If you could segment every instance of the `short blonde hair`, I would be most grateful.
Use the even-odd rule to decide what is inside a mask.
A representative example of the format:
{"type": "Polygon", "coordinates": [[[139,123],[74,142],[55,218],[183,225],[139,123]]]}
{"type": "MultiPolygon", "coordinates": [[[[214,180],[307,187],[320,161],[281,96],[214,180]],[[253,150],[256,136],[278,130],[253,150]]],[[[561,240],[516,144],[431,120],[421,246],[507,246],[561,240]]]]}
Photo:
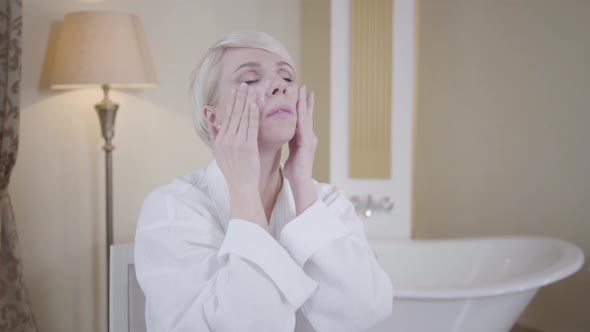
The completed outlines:
{"type": "Polygon", "coordinates": [[[229,34],[223,37],[211,46],[201,60],[191,76],[190,91],[193,107],[194,116],[193,123],[198,135],[207,145],[211,147],[209,128],[208,121],[204,115],[204,107],[208,105],[213,107],[218,101],[218,83],[221,71],[219,66],[224,50],[230,48],[256,48],[268,51],[280,56],[294,66],[291,56],[283,45],[273,37],[266,33],[262,32],[238,32],[229,34]]]}

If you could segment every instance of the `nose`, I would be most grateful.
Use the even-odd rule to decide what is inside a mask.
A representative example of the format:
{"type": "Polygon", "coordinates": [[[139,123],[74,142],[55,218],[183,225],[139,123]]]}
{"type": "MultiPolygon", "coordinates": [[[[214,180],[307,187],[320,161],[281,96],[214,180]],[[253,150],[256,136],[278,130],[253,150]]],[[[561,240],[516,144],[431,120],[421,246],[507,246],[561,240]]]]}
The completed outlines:
{"type": "Polygon", "coordinates": [[[274,81],[270,83],[270,87],[267,91],[267,97],[282,95],[286,95],[287,93],[287,86],[286,82],[282,79],[275,79],[274,81]]]}

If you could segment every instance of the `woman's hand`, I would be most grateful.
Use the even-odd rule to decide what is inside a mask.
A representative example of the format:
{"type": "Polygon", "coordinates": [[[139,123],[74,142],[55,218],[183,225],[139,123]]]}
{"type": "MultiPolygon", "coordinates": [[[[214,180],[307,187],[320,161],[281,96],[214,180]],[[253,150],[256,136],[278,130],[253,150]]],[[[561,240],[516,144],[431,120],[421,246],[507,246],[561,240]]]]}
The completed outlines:
{"type": "Polygon", "coordinates": [[[213,135],[212,140],[213,151],[218,164],[228,184],[230,190],[239,189],[258,190],[260,173],[260,163],[257,139],[258,135],[259,107],[256,103],[255,91],[249,89],[244,82],[237,90],[232,90],[232,97],[224,116],[217,116],[221,123],[216,127],[210,124],[210,131],[213,135]]]}
{"type": "Polygon", "coordinates": [[[297,112],[297,123],[295,135],[289,142],[289,155],[284,167],[284,175],[288,179],[292,186],[298,215],[317,200],[317,194],[313,183],[312,176],[313,166],[317,144],[317,138],[313,130],[314,93],[307,95],[305,86],[301,86],[298,91],[297,112]]]}
{"type": "Polygon", "coordinates": [[[212,138],[213,151],[217,162],[227,182],[230,196],[231,217],[255,222],[266,228],[267,225],[259,194],[260,162],[258,147],[259,111],[262,106],[258,104],[255,91],[248,88],[248,84],[242,83],[237,91],[232,89],[232,97],[224,117],[220,117],[222,122],[216,126],[210,123],[209,128],[212,138]]]}
{"type": "Polygon", "coordinates": [[[295,182],[312,178],[312,173],[313,165],[317,143],[317,138],[313,130],[313,121],[314,99],[313,91],[308,97],[305,86],[298,88],[297,115],[297,123],[294,137],[289,142],[289,156],[285,164],[284,171],[285,175],[290,182],[295,182]]]}

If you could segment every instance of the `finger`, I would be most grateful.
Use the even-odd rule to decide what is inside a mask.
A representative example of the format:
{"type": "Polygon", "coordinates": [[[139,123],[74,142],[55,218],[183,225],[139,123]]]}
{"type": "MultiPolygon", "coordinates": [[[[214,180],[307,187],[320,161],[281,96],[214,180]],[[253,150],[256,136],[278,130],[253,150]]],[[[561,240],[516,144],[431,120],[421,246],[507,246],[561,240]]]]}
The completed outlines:
{"type": "Polygon", "coordinates": [[[313,115],[314,112],[315,96],[314,92],[312,90],[309,95],[307,99],[307,108],[309,112],[310,115],[313,115]]]}
{"type": "Polygon", "coordinates": [[[217,119],[220,123],[219,122],[220,127],[218,128],[217,129],[217,134],[221,133],[223,134],[227,132],[229,125],[230,121],[229,120],[233,111],[236,99],[237,93],[236,87],[231,90],[230,101],[226,106],[225,119],[221,119],[223,118],[218,114],[217,119]]]}
{"type": "Polygon", "coordinates": [[[258,107],[259,110],[263,110],[266,103],[266,94],[263,92],[260,96],[260,97],[256,99],[256,103],[258,107]]]}
{"type": "MultiPolygon", "coordinates": [[[[262,94],[263,96],[267,96],[267,95],[272,92],[270,90],[271,84],[270,80],[265,80],[262,84],[262,94]]],[[[258,110],[263,110],[261,109],[260,109],[258,110]]]]}
{"type": "Polygon", "coordinates": [[[299,88],[298,105],[298,122],[302,121],[305,117],[307,113],[307,106],[306,89],[305,85],[304,85],[299,88]]]}
{"type": "Polygon", "coordinates": [[[252,103],[249,108],[249,115],[248,117],[249,119],[247,137],[246,141],[257,143],[258,136],[259,122],[259,112],[260,112],[257,104],[253,103],[252,103]]]}
{"type": "Polygon", "coordinates": [[[250,89],[246,98],[244,110],[241,117],[239,126],[237,129],[237,136],[245,141],[247,139],[248,125],[249,121],[249,117],[251,105],[255,103],[256,99],[256,94],[254,90],[250,89]]]}
{"type": "Polygon", "coordinates": [[[243,113],[248,91],[248,85],[245,83],[241,83],[237,93],[236,101],[233,107],[232,113],[229,118],[228,130],[227,133],[230,134],[236,134],[239,123],[243,113]]]}

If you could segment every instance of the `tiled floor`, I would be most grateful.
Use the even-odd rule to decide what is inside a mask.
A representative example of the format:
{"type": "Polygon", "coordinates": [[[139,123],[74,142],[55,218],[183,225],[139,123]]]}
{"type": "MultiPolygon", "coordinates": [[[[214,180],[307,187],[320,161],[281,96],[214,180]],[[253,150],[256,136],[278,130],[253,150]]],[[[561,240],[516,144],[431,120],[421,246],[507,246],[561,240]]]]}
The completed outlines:
{"type": "Polygon", "coordinates": [[[518,325],[517,325],[510,331],[513,332],[541,332],[541,331],[533,329],[518,325]]]}

